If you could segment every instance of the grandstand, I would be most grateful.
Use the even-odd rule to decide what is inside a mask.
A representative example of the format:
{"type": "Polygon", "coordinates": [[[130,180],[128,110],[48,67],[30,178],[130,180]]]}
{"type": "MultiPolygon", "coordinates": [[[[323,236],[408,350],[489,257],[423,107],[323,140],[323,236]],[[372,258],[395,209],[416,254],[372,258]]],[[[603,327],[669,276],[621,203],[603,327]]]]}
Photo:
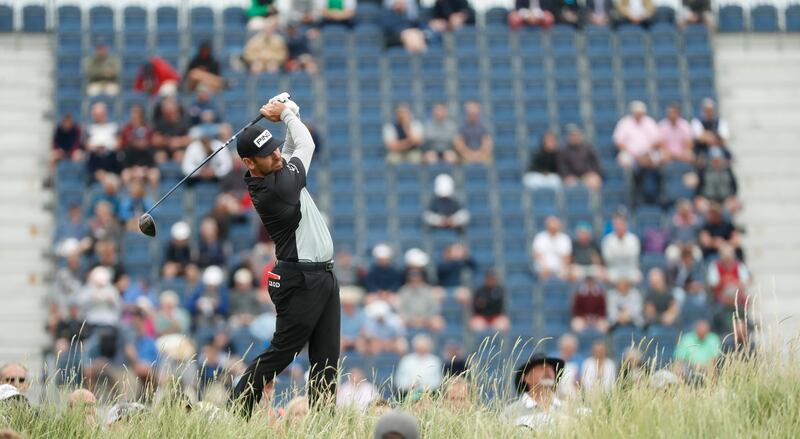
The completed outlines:
{"type": "MultiPolygon", "coordinates": [[[[359,24],[352,29],[325,27],[311,49],[322,70],[317,76],[301,72],[249,75],[223,61],[223,74],[229,86],[215,97],[226,122],[237,128],[252,118],[266,97],[287,89],[324,140],[324,149],[309,177],[310,191],[329,218],[336,247],[366,258],[374,244],[388,241],[397,254],[418,246],[438,261],[446,245],[463,240],[481,268],[495,267],[506,287],[511,329],[506,339],[557,337],[570,330],[570,296],[575,286],[559,279],[538,280],[532,266],[530,243],[548,215],[558,215],[570,232],[579,221],[589,221],[597,237],[607,229],[611,214],[623,206],[628,209],[633,231],[643,237],[647,228],[666,228],[673,210],[634,204],[631,176],[618,164],[611,132],[632,99],[647,102],[651,115],[660,118],[666,105],[677,101],[685,115],[696,114],[704,97],[719,99],[723,113],[733,124],[736,171],[741,177],[748,254],[757,275],[776,276],[778,297],[787,298],[789,289],[800,280],[792,270],[800,245],[791,221],[800,219],[796,205],[779,221],[774,218],[798,200],[800,156],[790,147],[798,138],[796,93],[786,91],[800,76],[797,33],[800,29],[800,4],[787,7],[724,5],[718,9],[718,34],[699,24],[678,29],[670,6],[659,7],[660,18],[650,28],[556,25],[550,30],[508,30],[503,2],[476,2],[478,25],[443,34],[423,55],[409,54],[401,48],[384,48],[382,30],[374,23],[381,6],[366,2],[358,4],[359,24]],[[495,146],[493,165],[386,165],[381,132],[397,103],[408,103],[416,116],[428,115],[432,104],[444,101],[454,115],[471,99],[480,102],[492,127],[495,146]],[[521,179],[544,131],[562,132],[567,123],[580,124],[601,156],[604,182],[597,194],[580,185],[560,190],[525,190],[521,179]],[[420,215],[430,201],[433,178],[440,173],[450,173],[473,219],[465,235],[423,227],[420,215]],[[782,86],[763,89],[749,75],[778,80],[782,86]],[[757,104],[768,114],[761,118],[749,112],[757,104]],[[787,56],[792,68],[779,74],[787,56]],[[767,70],[747,65],[752,58],[767,70]]],[[[23,107],[27,115],[40,116],[51,109],[53,122],[68,113],[88,123],[90,106],[97,101],[108,102],[111,118],[123,124],[133,104],[154,105],[147,95],[132,90],[139,68],[152,54],[162,57],[182,72],[200,41],[212,40],[222,61],[240,52],[247,37],[243,7],[127,1],[93,5],[60,3],[56,8],[24,2],[0,6],[0,28],[3,51],[15,49],[21,67],[35,48],[53,50],[26,74],[3,65],[2,97],[3,154],[25,141],[37,150],[36,160],[27,160],[18,147],[3,165],[0,183],[20,182],[2,196],[2,277],[10,276],[13,289],[34,288],[30,299],[45,300],[47,273],[40,270],[29,276],[26,265],[46,266],[39,249],[30,254],[25,248],[65,220],[69,206],[79,204],[85,210],[102,188],[89,184],[84,163],[62,160],[54,170],[51,221],[35,210],[50,198],[35,185],[36,177],[11,171],[44,166],[51,125],[26,123],[9,104],[30,98],[15,88],[32,87],[53,95],[52,101],[23,107]],[[81,61],[90,55],[97,41],[106,41],[122,63],[119,96],[86,97],[81,61]],[[52,85],[31,78],[46,78],[52,62],[52,85]],[[28,207],[12,215],[11,205],[28,207]],[[28,78],[8,83],[6,77],[28,78]]],[[[120,243],[120,261],[131,276],[145,280],[159,291],[171,289],[186,297],[191,288],[180,278],[161,283],[160,274],[171,225],[184,220],[196,231],[221,191],[217,184],[198,184],[169,199],[158,211],[159,238],[150,241],[135,231],[126,231],[120,243]]],[[[47,315],[36,301],[17,298],[17,291],[4,288],[0,297],[17,299],[0,313],[0,359],[35,357],[50,344],[39,330],[47,315]],[[25,343],[6,344],[5,334],[18,333],[14,328],[26,328],[25,343]]],[[[669,359],[683,326],[615,332],[608,340],[616,356],[633,340],[655,340],[648,356],[669,359]]],[[[454,339],[475,350],[483,336],[466,330],[467,311],[450,296],[442,303],[447,326],[438,336],[441,342],[454,339]]],[[[251,215],[249,221],[231,225],[228,245],[234,250],[225,268],[233,269],[258,238],[260,225],[251,215]]],[[[693,167],[675,161],[664,168],[666,199],[693,198],[694,190],[683,183],[693,167]]],[[[348,363],[373,365],[379,382],[389,378],[399,357],[391,353],[368,357],[351,352],[348,363]]],[[[160,196],[183,176],[178,163],[160,164],[160,196]]],[[[642,253],[641,271],[668,264],[663,253],[642,253]]],[[[581,334],[579,341],[585,355],[598,334],[581,334]]],[[[796,298],[791,308],[775,307],[783,314],[800,309],[796,298]]],[[[761,278],[761,287],[771,294],[772,284],[761,278]]]]}

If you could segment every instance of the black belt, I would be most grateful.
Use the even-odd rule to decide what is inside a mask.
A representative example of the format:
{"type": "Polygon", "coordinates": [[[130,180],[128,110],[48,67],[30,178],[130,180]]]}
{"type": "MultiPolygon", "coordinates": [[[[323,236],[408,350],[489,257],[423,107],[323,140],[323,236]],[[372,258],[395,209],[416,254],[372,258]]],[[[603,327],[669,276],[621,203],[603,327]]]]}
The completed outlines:
{"type": "Polygon", "coordinates": [[[281,261],[277,261],[276,266],[278,268],[284,268],[292,270],[305,271],[326,271],[330,272],[333,271],[334,265],[333,261],[323,262],[297,262],[281,261]]]}

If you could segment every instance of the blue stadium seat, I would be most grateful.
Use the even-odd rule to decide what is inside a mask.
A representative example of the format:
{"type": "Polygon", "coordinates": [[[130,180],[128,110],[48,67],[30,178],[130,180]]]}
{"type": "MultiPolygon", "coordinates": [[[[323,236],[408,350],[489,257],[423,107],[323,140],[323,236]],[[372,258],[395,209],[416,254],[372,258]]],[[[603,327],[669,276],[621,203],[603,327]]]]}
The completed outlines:
{"type": "Polygon", "coordinates": [[[676,16],[676,11],[672,7],[668,6],[657,6],[655,14],[653,18],[654,22],[659,23],[674,23],[676,16]]]}
{"type": "Polygon", "coordinates": [[[718,15],[719,19],[718,28],[719,32],[742,32],[745,30],[744,13],[742,6],[738,5],[727,5],[719,8],[718,15]]]}
{"type": "Polygon", "coordinates": [[[58,32],[81,32],[81,27],[82,11],[80,7],[73,5],[58,6],[57,13],[58,21],[57,28],[58,32]]]}
{"type": "Polygon", "coordinates": [[[92,34],[108,34],[114,32],[114,10],[107,6],[95,6],[89,9],[89,29],[92,34]]]}
{"type": "Polygon", "coordinates": [[[177,8],[170,6],[161,6],[156,9],[156,32],[178,32],[178,13],[177,8]]]}
{"type": "Polygon", "coordinates": [[[785,10],[785,30],[788,32],[800,32],[800,4],[792,4],[787,6],[785,10]]]}
{"type": "Polygon", "coordinates": [[[750,11],[750,19],[752,32],[775,32],[779,31],[778,20],[778,13],[776,7],[772,5],[760,5],[753,7],[750,11]]]}
{"type": "Polygon", "coordinates": [[[126,6],[123,12],[123,28],[125,32],[147,32],[147,12],[142,6],[126,6]]]}
{"type": "Polygon", "coordinates": [[[519,39],[518,44],[518,48],[520,55],[535,55],[542,56],[545,52],[544,41],[541,30],[526,30],[523,32],[518,33],[519,39]]]}
{"type": "Polygon", "coordinates": [[[244,8],[237,6],[228,6],[223,11],[222,20],[223,28],[226,33],[231,30],[237,30],[242,28],[246,25],[247,17],[244,8]]]}
{"type": "Polygon", "coordinates": [[[25,32],[32,32],[37,33],[46,31],[46,12],[44,6],[38,5],[27,5],[23,7],[22,14],[22,30],[25,32]]]}
{"type": "Polygon", "coordinates": [[[495,28],[505,27],[507,24],[508,14],[508,10],[504,8],[500,7],[493,7],[486,11],[484,17],[487,27],[497,27],[495,28]]]}

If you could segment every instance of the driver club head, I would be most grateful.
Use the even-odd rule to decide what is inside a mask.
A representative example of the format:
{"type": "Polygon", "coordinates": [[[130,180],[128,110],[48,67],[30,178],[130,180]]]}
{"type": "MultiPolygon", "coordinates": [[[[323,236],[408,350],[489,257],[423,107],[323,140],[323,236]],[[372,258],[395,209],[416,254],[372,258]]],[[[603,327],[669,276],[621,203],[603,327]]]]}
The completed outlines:
{"type": "Polygon", "coordinates": [[[153,218],[150,214],[146,213],[140,217],[139,222],[139,227],[141,232],[146,235],[150,237],[156,237],[156,228],[155,223],[153,218]]]}

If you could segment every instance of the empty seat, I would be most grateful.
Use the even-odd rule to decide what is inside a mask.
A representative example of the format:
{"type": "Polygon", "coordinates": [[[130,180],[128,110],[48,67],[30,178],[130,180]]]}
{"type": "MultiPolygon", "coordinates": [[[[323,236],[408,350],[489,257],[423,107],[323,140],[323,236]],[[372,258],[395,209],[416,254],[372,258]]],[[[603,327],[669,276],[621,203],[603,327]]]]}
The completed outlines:
{"type": "Polygon", "coordinates": [[[718,30],[721,32],[743,32],[745,27],[744,22],[744,12],[742,6],[738,5],[727,5],[719,8],[718,17],[719,17],[718,30]]]}
{"type": "Polygon", "coordinates": [[[785,28],[787,32],[800,32],[800,4],[793,4],[786,7],[785,12],[785,28]]]}
{"type": "Polygon", "coordinates": [[[44,6],[36,5],[28,5],[23,7],[22,14],[22,30],[25,32],[46,32],[46,12],[44,6]]]}
{"type": "Polygon", "coordinates": [[[751,9],[750,14],[751,29],[756,32],[776,32],[779,30],[778,21],[778,15],[776,7],[772,5],[758,5],[751,9]]]}

